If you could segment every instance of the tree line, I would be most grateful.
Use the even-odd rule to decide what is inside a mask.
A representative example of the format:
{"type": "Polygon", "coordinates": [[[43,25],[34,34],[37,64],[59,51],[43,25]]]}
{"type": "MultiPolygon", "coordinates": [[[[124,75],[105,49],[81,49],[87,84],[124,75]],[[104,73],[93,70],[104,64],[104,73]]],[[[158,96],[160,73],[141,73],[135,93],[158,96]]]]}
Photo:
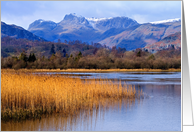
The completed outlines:
{"type": "Polygon", "coordinates": [[[181,49],[172,49],[174,48],[159,51],[153,54],[148,52],[141,49],[137,49],[132,51],[127,51],[123,48],[115,48],[117,47],[108,48],[100,46],[99,48],[92,48],[92,53],[90,48],[90,50],[78,51],[79,50],[72,51],[70,55],[66,52],[65,48],[61,50],[56,51],[55,48],[56,47],[53,43],[49,51],[51,55],[47,57],[43,56],[39,56],[34,53],[28,53],[25,51],[21,52],[19,56],[15,56],[1,57],[1,68],[8,68],[19,69],[23,68],[32,69],[65,69],[69,68],[90,69],[113,69],[117,68],[124,69],[140,69],[144,68],[153,69],[158,69],[181,68],[181,49]],[[89,51],[91,52],[88,54],[86,53],[89,51]]]}

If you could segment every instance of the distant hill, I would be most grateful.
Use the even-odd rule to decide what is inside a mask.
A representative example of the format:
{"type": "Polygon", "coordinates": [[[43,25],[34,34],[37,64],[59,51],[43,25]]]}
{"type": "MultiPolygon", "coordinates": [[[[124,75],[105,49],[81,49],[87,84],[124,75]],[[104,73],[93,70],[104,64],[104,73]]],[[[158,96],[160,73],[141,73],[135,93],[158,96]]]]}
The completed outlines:
{"type": "Polygon", "coordinates": [[[1,40],[1,56],[4,57],[13,56],[17,56],[21,54],[21,52],[25,51],[27,54],[34,53],[39,57],[42,56],[49,57],[54,53],[59,53],[63,55],[61,56],[65,56],[66,54],[71,55],[71,54],[74,55],[78,52],[81,51],[83,55],[87,55],[92,54],[98,49],[103,48],[103,46],[97,43],[92,44],[94,45],[89,45],[83,42],[77,41],[72,41],[71,44],[61,43],[52,42],[44,41],[34,41],[26,39],[17,39],[12,37],[6,36],[8,37],[3,37],[1,40]],[[54,51],[55,52],[51,52],[51,48],[53,47],[52,51],[54,51]]]}
{"type": "Polygon", "coordinates": [[[136,21],[126,17],[119,17],[104,19],[87,18],[80,16],[75,15],[77,14],[67,14],[69,15],[65,15],[64,19],[58,23],[57,23],[50,21],[45,21],[41,19],[35,21],[31,24],[29,26],[28,31],[29,31],[50,41],[54,41],[57,42],[59,38],[62,41],[66,40],[68,41],[77,40],[81,40],[88,43],[93,42],[98,42],[106,38],[119,33],[127,28],[137,25],[139,25],[136,21]],[[118,32],[117,30],[113,29],[118,29],[118,32]]]}
{"type": "Polygon", "coordinates": [[[126,29],[133,26],[138,25],[140,24],[136,21],[130,18],[126,17],[112,17],[110,18],[99,18],[101,19],[95,18],[86,18],[92,26],[95,29],[99,31],[105,32],[106,31],[113,28],[120,29],[126,29]]]}
{"type": "Polygon", "coordinates": [[[153,53],[157,51],[169,48],[173,48],[176,49],[181,48],[181,32],[177,32],[175,33],[170,35],[164,38],[158,42],[145,46],[144,48],[148,50],[148,51],[153,53]]]}
{"type": "Polygon", "coordinates": [[[154,24],[148,23],[135,26],[131,27],[116,35],[108,37],[98,43],[105,44],[110,47],[114,46],[118,47],[125,48],[128,50],[132,50],[137,48],[141,48],[146,46],[157,42],[169,35],[177,32],[181,31],[181,22],[179,21],[175,21],[177,22],[171,22],[159,24],[154,24]]]}
{"type": "Polygon", "coordinates": [[[62,42],[67,41],[79,40],[90,43],[92,42],[97,43],[111,47],[115,46],[118,47],[125,48],[128,50],[132,50],[138,48],[142,48],[146,46],[157,42],[168,36],[177,32],[181,32],[181,19],[172,19],[155,22],[140,24],[136,21],[130,18],[126,17],[99,18],[86,18],[82,16],[79,16],[75,14],[67,14],[61,22],[57,23],[51,21],[47,21],[40,19],[35,21],[29,25],[28,31],[29,31],[50,41],[54,41],[57,42],[59,38],[62,42]]]}
{"type": "MultiPolygon", "coordinates": [[[[126,17],[99,18],[87,18],[73,14],[67,14],[61,22],[57,23],[51,21],[47,21],[40,19],[35,21],[29,25],[28,31],[19,26],[13,25],[9,25],[1,21],[1,38],[8,36],[15,38],[24,38],[30,40],[46,41],[47,40],[53,42],[58,42],[58,41],[67,43],[69,41],[74,41],[78,40],[89,43],[89,44],[96,43],[107,46],[111,48],[114,46],[124,48],[129,51],[129,50],[133,50],[139,48],[147,48],[150,52],[154,52],[159,49],[151,49],[151,44],[153,48],[154,46],[159,44],[157,42],[161,42],[164,38],[181,31],[181,19],[172,19],[155,22],[140,24],[136,21],[130,18],[126,17]]],[[[178,40],[174,40],[174,43],[179,43],[179,37],[177,37],[178,40]]],[[[165,46],[160,45],[160,49],[165,48],[166,44],[165,46]]]]}
{"type": "Polygon", "coordinates": [[[46,41],[46,40],[28,31],[21,27],[14,25],[9,25],[4,22],[1,22],[1,38],[9,36],[10,37],[19,39],[17,38],[19,38],[31,40],[46,41]]]}

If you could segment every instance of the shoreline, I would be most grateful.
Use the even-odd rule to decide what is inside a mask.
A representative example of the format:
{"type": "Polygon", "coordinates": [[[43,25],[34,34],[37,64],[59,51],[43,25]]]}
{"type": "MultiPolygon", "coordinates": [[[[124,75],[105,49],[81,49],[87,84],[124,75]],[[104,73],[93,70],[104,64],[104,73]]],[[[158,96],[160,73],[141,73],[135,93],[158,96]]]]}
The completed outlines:
{"type": "Polygon", "coordinates": [[[136,90],[134,85],[121,85],[121,82],[118,84],[114,82],[107,79],[95,79],[95,83],[91,83],[91,79],[85,79],[84,82],[79,78],[64,78],[60,76],[45,76],[43,75],[37,76],[23,72],[20,74],[14,74],[14,72],[3,72],[1,75],[1,121],[17,120],[16,121],[31,119],[41,118],[42,115],[49,114],[54,112],[58,113],[62,113],[68,116],[74,116],[79,115],[79,111],[92,110],[98,110],[98,108],[105,108],[104,104],[108,103],[109,104],[116,103],[120,100],[130,99],[131,100],[149,98],[142,90],[136,90]],[[101,83],[101,81],[104,82],[106,83],[101,83]]]}
{"type": "Polygon", "coordinates": [[[17,69],[19,70],[11,69],[1,69],[1,73],[3,71],[12,71],[27,72],[181,72],[181,69],[165,69],[167,70],[159,69],[17,69]]]}

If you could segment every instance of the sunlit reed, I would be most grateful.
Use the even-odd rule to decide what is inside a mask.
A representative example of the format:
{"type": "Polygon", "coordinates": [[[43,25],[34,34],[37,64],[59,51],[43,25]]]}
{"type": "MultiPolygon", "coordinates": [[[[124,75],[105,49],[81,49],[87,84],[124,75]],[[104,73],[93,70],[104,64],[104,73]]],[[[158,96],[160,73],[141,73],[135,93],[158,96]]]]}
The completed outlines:
{"type": "Polygon", "coordinates": [[[121,80],[119,83],[106,79],[93,79],[93,82],[89,79],[85,79],[65,77],[60,75],[35,75],[31,73],[20,73],[6,72],[2,71],[1,74],[1,119],[3,120],[14,119],[18,120],[30,118],[39,118],[43,114],[48,114],[53,112],[62,113],[67,116],[71,115],[74,116],[79,114],[81,110],[91,110],[89,111],[98,110],[100,106],[105,109],[108,105],[108,104],[120,101],[120,106],[124,98],[129,100],[137,98],[143,97],[142,91],[136,91],[135,86],[125,84],[121,84],[121,80]]]}

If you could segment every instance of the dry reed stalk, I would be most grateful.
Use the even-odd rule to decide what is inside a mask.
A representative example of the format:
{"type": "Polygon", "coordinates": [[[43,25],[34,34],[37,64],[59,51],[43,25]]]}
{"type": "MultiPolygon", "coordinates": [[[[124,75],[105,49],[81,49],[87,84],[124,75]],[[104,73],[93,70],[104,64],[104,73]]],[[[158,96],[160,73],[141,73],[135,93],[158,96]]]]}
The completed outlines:
{"type": "MultiPolygon", "coordinates": [[[[13,118],[13,111],[18,111],[21,115],[21,117],[17,117],[18,119],[25,118],[32,116],[34,117],[38,116],[43,113],[49,113],[53,111],[58,112],[63,112],[67,115],[76,115],[79,111],[84,109],[92,111],[99,108],[100,105],[105,108],[109,102],[119,101],[121,105],[122,99],[127,98],[135,99],[137,97],[135,87],[126,84],[122,85],[120,80],[119,85],[110,80],[104,79],[93,79],[93,82],[86,78],[83,82],[80,78],[66,78],[62,76],[50,75],[51,76],[29,74],[17,72],[7,72],[3,71],[1,74],[1,107],[2,119],[7,118],[13,118]],[[6,111],[11,111],[11,114],[7,114],[6,111]]],[[[138,92],[138,94],[143,94],[142,92],[138,92]]]]}

